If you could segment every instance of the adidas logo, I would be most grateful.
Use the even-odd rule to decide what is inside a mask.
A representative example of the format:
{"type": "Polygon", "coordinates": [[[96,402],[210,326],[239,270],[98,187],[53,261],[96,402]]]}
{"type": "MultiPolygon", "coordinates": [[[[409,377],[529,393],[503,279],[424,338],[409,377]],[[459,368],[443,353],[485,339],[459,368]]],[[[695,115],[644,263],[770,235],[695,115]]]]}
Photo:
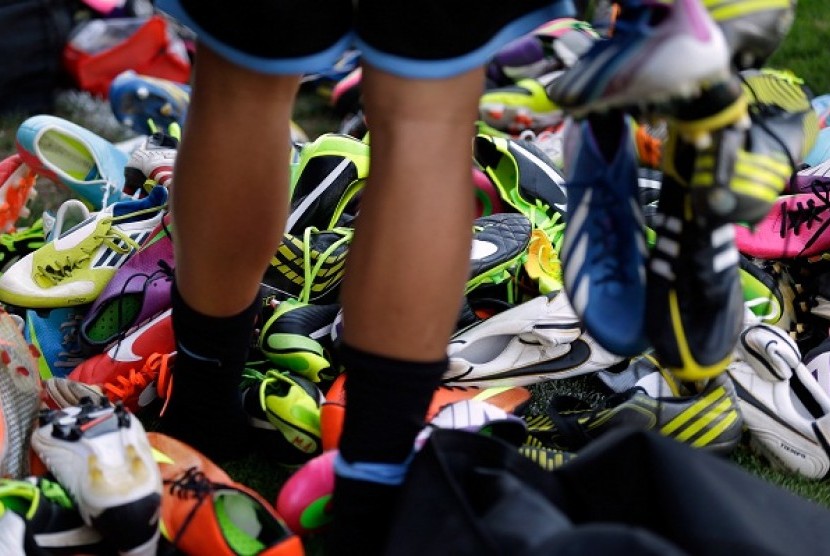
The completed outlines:
{"type": "MultiPolygon", "coordinates": [[[[93,268],[107,267],[116,268],[122,265],[134,252],[131,245],[122,238],[111,238],[112,243],[115,248],[110,248],[103,251],[92,261],[91,266],[93,268]]],[[[151,231],[137,231],[127,235],[135,244],[140,245],[149,237],[151,231]]]]}
{"type": "Polygon", "coordinates": [[[708,445],[716,439],[739,419],[739,414],[734,399],[723,386],[719,386],[696,401],[690,406],[661,427],[660,432],[665,435],[687,443],[694,447],[703,447],[708,445]]]}

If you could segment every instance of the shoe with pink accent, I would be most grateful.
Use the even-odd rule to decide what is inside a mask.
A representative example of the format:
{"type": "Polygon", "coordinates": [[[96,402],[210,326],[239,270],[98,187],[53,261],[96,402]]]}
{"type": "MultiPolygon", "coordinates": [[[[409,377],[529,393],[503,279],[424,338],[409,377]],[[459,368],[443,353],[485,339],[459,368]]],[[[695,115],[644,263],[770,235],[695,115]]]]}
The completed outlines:
{"type": "Polygon", "coordinates": [[[613,36],[609,39],[597,41],[590,50],[547,89],[554,103],[578,117],[593,111],[640,105],[647,102],[659,102],[696,95],[703,84],[719,82],[728,79],[730,72],[730,51],[723,34],[698,0],[677,0],[670,5],[656,1],[645,0],[637,6],[624,9],[615,23],[613,36]]]}
{"type": "Polygon", "coordinates": [[[808,258],[818,256],[830,250],[830,234],[826,233],[830,223],[830,193],[823,191],[780,196],[766,217],[751,230],[744,226],[736,225],[736,244],[740,252],[750,256],[765,259],[777,259],[808,258]]]}
{"type": "Polygon", "coordinates": [[[157,378],[164,355],[173,354],[176,350],[171,318],[171,310],[168,309],[113,344],[107,351],[89,358],[74,369],[68,378],[89,384],[100,386],[104,393],[114,401],[122,400],[128,408],[140,409],[155,400],[157,395],[153,381],[157,378]],[[161,359],[155,363],[151,363],[154,354],[162,354],[161,359]],[[151,380],[147,379],[155,373],[151,380]],[[159,371],[155,370],[156,363],[159,371]]]}

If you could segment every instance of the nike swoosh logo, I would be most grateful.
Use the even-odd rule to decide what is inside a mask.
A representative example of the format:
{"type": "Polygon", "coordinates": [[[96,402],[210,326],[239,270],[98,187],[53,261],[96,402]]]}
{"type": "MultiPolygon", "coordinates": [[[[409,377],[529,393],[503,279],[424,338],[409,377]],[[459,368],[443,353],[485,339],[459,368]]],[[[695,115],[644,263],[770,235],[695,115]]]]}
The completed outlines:
{"type": "MultiPolygon", "coordinates": [[[[499,373],[490,374],[486,378],[480,377],[473,379],[476,382],[489,379],[496,380],[496,379],[520,377],[529,375],[548,374],[570,370],[586,363],[590,358],[592,352],[590,347],[584,340],[578,339],[570,344],[571,349],[560,357],[555,359],[515,368],[499,373]]],[[[452,378],[451,382],[465,383],[465,376],[469,371],[463,375],[452,378]]],[[[468,382],[472,380],[466,380],[468,382]]]]}
{"type": "Polygon", "coordinates": [[[34,539],[37,545],[42,548],[80,548],[87,545],[93,545],[101,541],[102,537],[95,529],[87,526],[83,526],[72,529],[53,533],[42,533],[34,535],[34,539]]]}
{"type": "Polygon", "coordinates": [[[137,341],[144,336],[145,332],[157,324],[165,319],[169,319],[173,309],[168,309],[134,331],[128,334],[119,342],[109,349],[107,353],[110,358],[116,361],[123,362],[135,362],[142,361],[153,352],[143,355],[139,355],[135,353],[133,348],[137,341]]]}
{"type": "Polygon", "coordinates": [[[326,177],[314,190],[312,190],[290,214],[285,229],[289,233],[301,217],[305,215],[309,208],[336,180],[348,167],[352,162],[349,158],[345,157],[326,177]]]}

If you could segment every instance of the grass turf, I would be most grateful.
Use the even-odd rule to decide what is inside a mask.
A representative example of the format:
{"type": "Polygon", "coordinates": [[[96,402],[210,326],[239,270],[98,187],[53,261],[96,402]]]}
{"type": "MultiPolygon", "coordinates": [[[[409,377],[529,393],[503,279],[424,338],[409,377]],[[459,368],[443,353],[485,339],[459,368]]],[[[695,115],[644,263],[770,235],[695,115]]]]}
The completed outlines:
{"type": "MultiPolygon", "coordinates": [[[[790,69],[803,79],[816,95],[830,93],[830,56],[824,46],[830,41],[830,19],[827,15],[826,0],[800,0],[794,25],[785,42],[767,65],[781,69],[790,69]]],[[[790,474],[776,471],[742,445],[730,458],[754,474],[825,506],[830,507],[830,483],[803,479],[790,474]]],[[[70,93],[61,96],[55,113],[80,124],[112,140],[124,139],[128,136],[109,114],[107,109],[102,103],[82,94],[70,93]]],[[[263,455],[252,454],[226,464],[226,469],[234,478],[262,493],[267,500],[275,500],[279,487],[288,475],[287,471],[263,455]]],[[[322,133],[335,130],[338,123],[323,99],[311,92],[300,95],[295,112],[295,119],[312,139],[322,133]]],[[[582,396],[594,396],[595,391],[590,379],[583,377],[534,386],[536,402],[531,411],[542,411],[545,399],[553,393],[566,393],[582,396]]],[[[43,210],[56,207],[66,196],[66,192],[43,180],[38,186],[39,196],[31,207],[34,218],[43,210]]],[[[0,156],[4,157],[14,151],[14,134],[24,115],[0,118],[0,156]]],[[[308,548],[311,553],[318,553],[319,542],[311,540],[308,548]]]]}

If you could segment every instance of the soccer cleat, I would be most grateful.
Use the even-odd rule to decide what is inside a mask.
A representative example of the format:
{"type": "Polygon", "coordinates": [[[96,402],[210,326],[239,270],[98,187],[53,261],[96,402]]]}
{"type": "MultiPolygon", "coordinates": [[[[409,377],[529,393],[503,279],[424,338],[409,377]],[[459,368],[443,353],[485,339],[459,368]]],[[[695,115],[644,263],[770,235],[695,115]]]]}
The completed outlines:
{"type": "Polygon", "coordinates": [[[104,352],[93,356],[83,361],[69,374],[68,378],[91,385],[98,386],[115,401],[122,401],[132,409],[136,410],[149,404],[157,397],[157,391],[153,382],[161,371],[161,363],[165,362],[165,357],[176,352],[175,340],[171,319],[171,310],[169,309],[148,321],[113,344],[104,352]]]}
{"type": "Polygon", "coordinates": [[[299,151],[299,159],[292,182],[289,215],[285,230],[287,234],[298,236],[307,228],[312,227],[322,230],[329,230],[341,224],[342,215],[355,215],[357,201],[369,172],[369,145],[348,135],[330,133],[321,135],[313,142],[303,144],[299,151]]]}
{"type": "Polygon", "coordinates": [[[267,440],[269,449],[278,463],[287,466],[297,466],[307,461],[321,452],[320,406],[325,398],[323,394],[314,383],[300,376],[276,370],[270,370],[263,374],[251,368],[244,370],[241,386],[243,405],[252,427],[261,430],[268,431],[267,440]]]}
{"type": "Polygon", "coordinates": [[[41,413],[40,422],[32,437],[32,447],[48,469],[73,497],[84,522],[97,530],[123,554],[138,555],[155,555],[159,537],[158,521],[162,485],[158,467],[154,461],[148,439],[141,422],[121,406],[113,406],[106,402],[98,404],[88,402],[81,405],[59,410],[47,410],[41,413]]]}
{"type": "MultiPolygon", "coordinates": [[[[430,420],[446,405],[463,400],[476,400],[485,401],[510,413],[521,413],[530,400],[531,394],[527,388],[514,386],[480,388],[476,387],[441,385],[436,389],[425,417],[426,422],[430,420]]],[[[346,377],[344,373],[337,377],[327,390],[325,400],[320,409],[320,415],[322,447],[324,451],[332,450],[337,448],[341,434],[347,399],[344,386],[346,377]]]]}
{"type": "Polygon", "coordinates": [[[650,101],[663,101],[678,97],[688,97],[697,93],[703,84],[719,82],[728,78],[730,67],[728,46],[722,32],[712,20],[698,0],[677,0],[670,6],[657,3],[642,4],[622,11],[615,24],[613,37],[599,41],[558,79],[554,81],[548,91],[553,102],[578,117],[592,111],[641,105],[650,101]]]}
{"type": "Polygon", "coordinates": [[[110,85],[108,96],[113,114],[122,123],[140,135],[150,135],[155,131],[154,126],[166,130],[170,124],[183,125],[189,107],[191,90],[189,85],[177,83],[166,79],[137,74],[134,70],[126,70],[116,76],[110,85]]]}
{"type": "Polygon", "coordinates": [[[33,351],[25,339],[16,320],[4,310],[0,312],[0,477],[22,478],[29,473],[29,446],[32,428],[35,422],[40,401],[41,384],[33,351]]]}
{"type": "Polygon", "coordinates": [[[288,299],[277,304],[273,313],[265,320],[258,337],[259,348],[272,364],[278,368],[288,370],[316,383],[334,378],[337,372],[332,367],[330,351],[331,328],[340,306],[336,303],[325,305],[314,305],[301,302],[295,299],[288,299]]]}
{"type": "Polygon", "coordinates": [[[514,274],[526,252],[531,236],[531,225],[527,218],[520,214],[512,213],[500,213],[477,218],[473,223],[473,235],[470,256],[470,270],[464,293],[469,293],[480,286],[488,284],[499,284],[514,274]]]}
{"type": "Polygon", "coordinates": [[[82,305],[94,301],[114,275],[160,222],[167,203],[167,189],[156,187],[148,198],[132,201],[124,201],[109,206],[17,262],[0,277],[0,302],[28,308],[50,308],[82,305]]]}
{"type": "Polygon", "coordinates": [[[65,377],[79,364],[86,358],[80,340],[80,326],[83,318],[89,308],[89,304],[80,306],[40,310],[28,309],[25,316],[26,324],[24,331],[26,339],[36,348],[39,353],[37,360],[39,374],[44,380],[54,376],[59,377],[65,377]]]}
{"type": "Polygon", "coordinates": [[[784,259],[803,259],[819,256],[830,250],[830,234],[825,233],[828,227],[827,212],[830,207],[830,197],[824,192],[781,195],[766,216],[751,229],[741,225],[734,225],[737,248],[745,255],[769,260],[784,259]]]}
{"type": "Polygon", "coordinates": [[[568,378],[590,373],[620,362],[622,358],[607,352],[581,330],[581,323],[571,307],[565,294],[558,291],[532,299],[482,321],[454,335],[448,345],[449,364],[443,378],[445,384],[465,386],[525,386],[545,381],[568,378]]]}
{"type": "Polygon", "coordinates": [[[177,154],[178,138],[163,132],[155,132],[147,138],[142,146],[132,151],[125,167],[125,177],[124,194],[133,197],[143,197],[154,187],[158,185],[168,187],[172,184],[174,164],[177,154]]]}
{"type": "Polygon", "coordinates": [[[44,245],[46,241],[44,234],[44,220],[40,217],[28,227],[24,228],[20,228],[10,233],[6,233],[0,234],[0,273],[4,272],[23,257],[35,251],[44,245]]]}
{"type": "Polygon", "coordinates": [[[320,230],[309,226],[299,236],[285,234],[281,243],[263,277],[260,288],[261,297],[267,301],[273,299],[279,301],[294,298],[307,303],[322,304],[335,302],[344,273],[346,256],[353,234],[352,228],[336,228],[328,230],[320,230]]]}
{"type": "Polygon", "coordinates": [[[173,278],[173,244],[168,213],[156,226],[125,263],[117,269],[90,307],[81,324],[80,338],[85,347],[94,352],[99,352],[131,330],[171,307],[171,290],[173,278]]]}
{"type": "Polygon", "coordinates": [[[0,479],[0,503],[8,511],[14,512],[23,519],[25,526],[24,546],[26,555],[33,556],[43,556],[55,554],[100,554],[109,552],[100,533],[83,522],[72,499],[60,484],[42,477],[28,477],[24,480],[0,479]]]}
{"type": "Polygon", "coordinates": [[[770,325],[750,323],[742,332],[736,351],[735,361],[731,363],[727,371],[735,385],[745,423],[750,435],[750,445],[775,467],[813,479],[827,478],[830,472],[830,395],[822,389],[816,379],[802,362],[799,347],[786,332],[770,325]]]}
{"type": "Polygon", "coordinates": [[[573,125],[566,140],[566,157],[568,204],[565,235],[560,252],[564,273],[564,285],[574,309],[583,322],[588,333],[607,350],[625,356],[640,354],[648,346],[645,334],[645,263],[647,256],[644,219],[641,208],[636,161],[627,123],[623,123],[614,159],[608,162],[599,150],[594,124],[586,121],[573,125]]]}
{"type": "MultiPolygon", "coordinates": [[[[715,376],[725,370],[743,323],[744,309],[738,263],[739,255],[734,243],[733,224],[714,225],[702,224],[693,217],[688,189],[666,172],[664,176],[654,227],[657,239],[648,262],[646,298],[646,332],[660,364],[669,368],[682,380],[695,381],[715,376]]],[[[694,148],[683,143],[684,150],[677,155],[677,160],[682,163],[685,176],[694,158],[694,148]]]]}
{"type": "Polygon", "coordinates": [[[184,443],[162,434],[150,432],[148,436],[164,485],[161,507],[161,529],[165,538],[179,551],[186,554],[211,554],[219,556],[246,554],[266,556],[300,556],[304,553],[300,539],[294,535],[270,504],[257,493],[243,484],[233,481],[227,473],[199,452],[184,443]]]}
{"type": "Polygon", "coordinates": [[[6,233],[13,232],[19,217],[26,217],[30,214],[26,204],[36,196],[37,192],[35,188],[36,176],[35,172],[24,163],[22,158],[16,153],[0,161],[0,231],[6,233]]]}
{"type": "Polygon", "coordinates": [[[127,156],[112,144],[94,133],[65,119],[48,115],[39,115],[28,118],[19,126],[16,137],[17,150],[23,161],[38,174],[66,187],[96,211],[113,204],[123,199],[124,172],[127,156]]]}
{"type": "Polygon", "coordinates": [[[99,386],[90,385],[67,378],[59,377],[54,377],[44,380],[41,400],[47,409],[63,409],[68,407],[81,405],[86,398],[94,401],[99,400],[104,396],[103,392],[99,386]]]}
{"type": "Polygon", "coordinates": [[[533,227],[543,229],[548,235],[554,245],[558,247],[561,243],[564,226],[562,216],[566,209],[566,200],[565,180],[548,157],[533,142],[483,134],[478,134],[474,141],[474,160],[495,185],[504,201],[529,219],[533,227]]]}
{"type": "Polygon", "coordinates": [[[555,396],[550,400],[547,415],[540,418],[531,418],[528,423],[529,434],[545,445],[571,451],[577,451],[608,432],[624,428],[635,428],[655,431],[696,448],[700,448],[719,453],[728,454],[740,443],[743,423],[734,387],[728,377],[721,375],[709,381],[699,393],[689,396],[652,397],[639,387],[609,397],[596,407],[592,407],[582,400],[568,396],[555,396]]]}
{"type": "Polygon", "coordinates": [[[311,459],[289,477],[281,487],[274,505],[275,509],[285,520],[289,528],[301,537],[323,531],[334,519],[331,506],[331,500],[334,490],[335,480],[334,461],[338,454],[338,450],[332,449],[324,452],[311,459]]]}
{"type": "Polygon", "coordinates": [[[513,40],[500,49],[490,60],[487,66],[487,80],[497,86],[507,85],[525,78],[534,78],[569,67],[583,54],[588,51],[598,35],[588,22],[566,17],[552,20],[540,26],[532,32],[513,40]]]}
{"type": "Polygon", "coordinates": [[[480,118],[489,126],[512,134],[517,134],[527,130],[539,131],[548,127],[559,125],[564,120],[564,113],[547,97],[546,86],[561,74],[560,71],[538,77],[522,79],[513,84],[485,91],[479,101],[480,118]]]}
{"type": "Polygon", "coordinates": [[[701,0],[712,18],[722,30],[730,51],[733,64],[739,69],[761,67],[783,41],[792,26],[797,0],[766,0],[762,2],[751,0],[701,0]]]}
{"type": "Polygon", "coordinates": [[[743,72],[734,87],[745,91],[750,103],[750,116],[753,123],[749,129],[728,126],[712,134],[714,145],[700,151],[696,157],[691,182],[692,199],[699,218],[708,219],[714,223],[739,222],[751,225],[761,220],[768,212],[786,186],[797,166],[812,146],[817,129],[816,119],[807,95],[798,80],[781,72],[751,70],[743,72]]]}

